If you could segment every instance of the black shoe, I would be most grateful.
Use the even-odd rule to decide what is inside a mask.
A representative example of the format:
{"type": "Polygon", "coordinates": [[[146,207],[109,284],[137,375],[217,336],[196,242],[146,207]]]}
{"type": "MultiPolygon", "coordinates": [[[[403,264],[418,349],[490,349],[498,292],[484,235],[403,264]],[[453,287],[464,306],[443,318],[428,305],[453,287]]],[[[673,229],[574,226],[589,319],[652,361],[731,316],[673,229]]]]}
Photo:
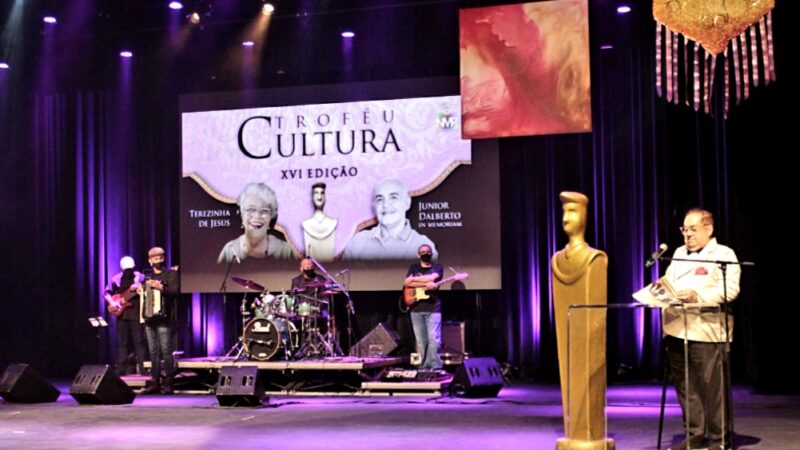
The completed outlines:
{"type": "Polygon", "coordinates": [[[669,447],[669,450],[708,450],[708,446],[703,437],[699,436],[695,436],[684,440],[675,446],[669,447]]]}
{"type": "Polygon", "coordinates": [[[430,372],[431,381],[438,381],[443,380],[449,377],[450,375],[449,373],[442,369],[431,369],[430,372]]]}
{"type": "Polygon", "coordinates": [[[174,394],[174,388],[172,382],[166,382],[163,386],[161,390],[161,393],[165,395],[170,395],[174,394]]]}
{"type": "Polygon", "coordinates": [[[157,382],[152,382],[142,390],[141,394],[146,395],[158,394],[161,393],[161,387],[160,383],[156,381],[157,382]]]}

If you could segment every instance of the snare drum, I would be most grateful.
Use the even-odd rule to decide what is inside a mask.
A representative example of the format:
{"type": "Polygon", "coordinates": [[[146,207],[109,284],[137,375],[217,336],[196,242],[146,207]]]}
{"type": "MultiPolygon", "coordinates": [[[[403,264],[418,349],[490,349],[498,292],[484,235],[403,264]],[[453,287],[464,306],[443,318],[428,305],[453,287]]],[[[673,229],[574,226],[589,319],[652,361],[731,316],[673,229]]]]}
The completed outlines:
{"type": "Polygon", "coordinates": [[[272,294],[264,293],[254,300],[252,306],[251,306],[254,311],[255,318],[268,318],[272,315],[271,312],[271,305],[275,298],[272,294]]]}
{"type": "Polygon", "coordinates": [[[272,358],[280,352],[291,354],[298,347],[299,339],[299,335],[296,328],[292,322],[282,319],[277,319],[273,320],[265,318],[256,318],[249,322],[245,327],[243,335],[243,342],[244,348],[250,358],[261,361],[265,361],[272,358]]]}

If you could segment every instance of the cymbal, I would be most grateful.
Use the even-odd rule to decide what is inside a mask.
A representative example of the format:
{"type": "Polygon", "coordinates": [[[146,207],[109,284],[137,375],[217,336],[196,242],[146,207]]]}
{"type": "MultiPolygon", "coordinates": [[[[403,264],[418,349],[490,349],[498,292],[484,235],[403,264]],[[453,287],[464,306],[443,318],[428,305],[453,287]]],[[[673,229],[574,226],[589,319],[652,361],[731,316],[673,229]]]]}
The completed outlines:
{"type": "Polygon", "coordinates": [[[330,296],[339,294],[343,293],[341,291],[333,289],[328,289],[320,294],[320,295],[325,296],[330,296]]]}
{"type": "Polygon", "coordinates": [[[327,286],[327,282],[323,280],[316,280],[314,281],[306,282],[305,287],[309,288],[324,287],[326,287],[327,286]]]}
{"type": "Polygon", "coordinates": [[[237,277],[232,277],[231,280],[240,285],[246,288],[255,290],[260,291],[264,291],[265,289],[263,286],[251,280],[237,277]]]}

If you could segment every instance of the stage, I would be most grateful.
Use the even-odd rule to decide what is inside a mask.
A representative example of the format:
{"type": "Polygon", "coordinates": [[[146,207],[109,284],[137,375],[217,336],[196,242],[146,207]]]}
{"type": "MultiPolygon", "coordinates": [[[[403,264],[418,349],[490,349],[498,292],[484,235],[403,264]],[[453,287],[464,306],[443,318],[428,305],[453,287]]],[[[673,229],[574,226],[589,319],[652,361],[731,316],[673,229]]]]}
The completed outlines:
{"type": "MultiPolygon", "coordinates": [[[[258,369],[266,393],[291,396],[306,395],[384,396],[389,395],[443,395],[449,386],[452,376],[427,377],[415,370],[406,370],[408,357],[351,357],[347,356],[300,360],[281,360],[259,361],[229,357],[203,357],[178,359],[175,383],[176,394],[213,394],[220,370],[226,367],[254,367],[258,369]]],[[[131,375],[122,377],[123,381],[138,392],[150,377],[131,375]]],[[[149,369],[150,363],[146,362],[145,367],[149,369]]]]}
{"type": "MultiPolygon", "coordinates": [[[[367,398],[335,396],[297,397],[270,395],[267,406],[256,408],[221,408],[213,395],[138,396],[130,406],[81,406],[68,395],[69,381],[56,384],[63,394],[56,403],[36,404],[11,404],[0,401],[0,448],[71,448],[94,449],[123,448],[199,449],[203,448],[362,449],[456,448],[461,449],[551,449],[563,430],[559,386],[525,384],[505,386],[497,398],[469,399],[436,396],[367,398]]],[[[738,449],[793,449],[799,441],[800,397],[754,395],[748,388],[738,387],[733,391],[738,449]]],[[[660,386],[654,385],[610,386],[608,397],[609,435],[615,439],[619,449],[655,449],[657,439],[660,386]]],[[[666,411],[665,445],[679,441],[681,429],[680,409],[670,388],[666,411]]]]}

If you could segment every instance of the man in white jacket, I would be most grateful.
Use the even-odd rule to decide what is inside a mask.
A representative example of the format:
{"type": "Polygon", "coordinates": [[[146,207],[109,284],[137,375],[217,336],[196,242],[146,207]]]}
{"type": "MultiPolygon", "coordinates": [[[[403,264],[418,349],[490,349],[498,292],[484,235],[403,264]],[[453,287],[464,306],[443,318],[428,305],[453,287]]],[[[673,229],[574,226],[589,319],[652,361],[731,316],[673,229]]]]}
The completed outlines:
{"type": "Polygon", "coordinates": [[[685,259],[690,261],[672,261],[663,277],[672,285],[684,307],[671,307],[664,310],[662,320],[671,374],[688,428],[688,438],[672,449],[688,449],[692,448],[727,449],[732,448],[728,417],[731,411],[730,398],[730,387],[723,379],[723,364],[733,330],[733,317],[730,310],[725,307],[725,298],[732,302],[739,294],[740,268],[738,264],[727,265],[724,284],[721,264],[699,261],[737,261],[734,251],[728,247],[720,244],[712,237],[714,229],[713,215],[708,211],[701,209],[692,209],[686,213],[681,231],[685,245],[678,248],[673,255],[673,259],[685,259]],[[689,373],[688,386],[684,369],[684,339],[688,340],[689,373]],[[714,304],[707,307],[693,305],[698,304],[714,304]]]}

